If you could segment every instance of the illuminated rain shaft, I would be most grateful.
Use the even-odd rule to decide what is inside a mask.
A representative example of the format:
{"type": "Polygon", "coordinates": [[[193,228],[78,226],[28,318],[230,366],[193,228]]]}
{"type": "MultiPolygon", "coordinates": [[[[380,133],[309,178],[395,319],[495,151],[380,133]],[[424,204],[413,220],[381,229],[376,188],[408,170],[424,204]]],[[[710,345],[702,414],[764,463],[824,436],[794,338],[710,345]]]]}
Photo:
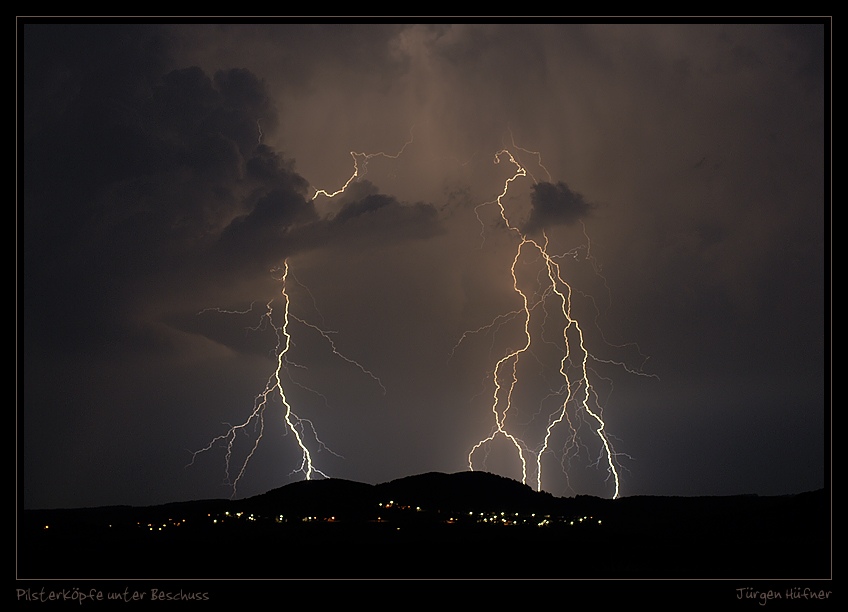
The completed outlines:
{"type": "MultiPolygon", "coordinates": [[[[283,369],[292,364],[287,357],[292,344],[289,328],[292,318],[316,331],[330,344],[333,354],[354,365],[374,379],[385,394],[385,388],[377,377],[358,363],[339,352],[326,331],[290,313],[290,300],[287,288],[289,265],[287,259],[283,266],[280,280],[283,303],[282,325],[278,326],[273,322],[274,311],[272,307],[273,301],[269,302],[259,324],[252,329],[256,330],[266,324],[275,330],[277,341],[275,349],[275,368],[266,383],[264,390],[255,398],[253,411],[243,423],[231,427],[223,434],[212,439],[207,446],[193,453],[190,466],[199,455],[222,443],[225,445],[225,481],[232,489],[232,497],[236,497],[238,484],[246,473],[247,467],[257,450],[264,435],[266,411],[272,399],[278,398],[283,406],[283,420],[286,430],[292,432],[301,455],[300,464],[293,473],[302,473],[305,479],[309,480],[318,476],[327,477],[314,463],[313,452],[309,447],[306,433],[310,432],[315,445],[332,453],[320,439],[311,420],[300,417],[295,413],[287,396],[282,376],[283,369]],[[234,454],[236,438],[241,433],[249,434],[249,429],[255,431],[255,437],[248,453],[234,474],[234,454]]],[[[234,312],[215,309],[206,309],[226,313],[234,312]]],[[[248,310],[237,314],[247,314],[248,310]]]]}
{"type": "Polygon", "coordinates": [[[521,298],[522,308],[500,318],[513,315],[522,317],[524,341],[519,348],[510,350],[497,361],[492,371],[493,388],[491,409],[494,423],[491,434],[476,443],[468,453],[468,467],[473,471],[475,454],[501,435],[513,445],[521,464],[522,482],[527,483],[529,470],[534,469],[537,490],[542,490],[542,458],[548,452],[554,430],[564,422],[570,431],[570,443],[576,446],[576,430],[568,414],[569,406],[579,407],[588,416],[601,446],[600,462],[604,463],[614,486],[613,498],[618,498],[620,490],[620,480],[615,451],[605,430],[606,426],[597,403],[597,395],[590,380],[588,362],[591,356],[585,346],[583,331],[571,310],[572,288],[563,278],[560,267],[548,250],[548,238],[544,232],[542,242],[526,236],[512,220],[503,204],[513,182],[528,176],[527,170],[508,149],[503,149],[495,155],[494,162],[498,164],[507,159],[515,168],[514,174],[505,180],[503,189],[494,201],[481,204],[477,208],[494,203],[508,230],[517,236],[518,242],[510,269],[515,293],[521,298]],[[545,318],[549,315],[543,302],[548,299],[556,299],[562,318],[562,338],[564,350],[559,366],[564,398],[557,411],[550,415],[542,443],[534,450],[512,432],[507,425],[507,418],[513,406],[513,396],[519,381],[518,369],[520,360],[532,347],[531,319],[536,308],[542,304],[545,318]],[[539,257],[544,269],[533,297],[520,286],[517,269],[519,262],[530,257],[539,257]],[[597,409],[592,409],[593,398],[597,409]]]}

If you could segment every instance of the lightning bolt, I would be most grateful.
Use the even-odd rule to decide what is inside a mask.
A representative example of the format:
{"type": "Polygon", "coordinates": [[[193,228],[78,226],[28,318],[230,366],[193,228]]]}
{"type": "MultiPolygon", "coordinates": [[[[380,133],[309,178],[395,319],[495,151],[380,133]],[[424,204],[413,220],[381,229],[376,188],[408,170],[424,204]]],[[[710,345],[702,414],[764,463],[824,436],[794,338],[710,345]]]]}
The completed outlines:
{"type": "MultiPolygon", "coordinates": [[[[238,486],[264,435],[266,409],[273,398],[278,398],[283,406],[283,421],[287,430],[293,434],[301,454],[300,466],[293,472],[302,474],[307,481],[317,476],[326,477],[325,473],[315,466],[312,453],[307,442],[307,430],[318,447],[334,454],[320,439],[312,422],[297,415],[289,402],[283,382],[282,373],[289,366],[300,367],[288,357],[292,342],[289,326],[292,320],[318,333],[329,345],[334,355],[354,366],[377,383],[385,396],[387,390],[381,380],[371,371],[355,360],[348,357],[339,351],[329,331],[291,313],[287,284],[289,273],[289,265],[287,260],[283,264],[281,279],[283,303],[283,324],[279,327],[274,326],[272,302],[268,302],[265,313],[254,329],[258,329],[265,325],[272,325],[277,335],[277,344],[275,350],[276,367],[268,379],[264,389],[255,399],[253,411],[244,422],[230,427],[225,433],[214,438],[204,447],[192,453],[191,466],[199,455],[222,443],[225,447],[225,483],[231,487],[231,498],[236,496],[238,486]],[[251,424],[257,432],[253,443],[234,478],[231,474],[236,436],[246,431],[251,424]]],[[[343,193],[350,184],[366,174],[368,162],[377,156],[396,160],[414,140],[414,125],[410,130],[409,138],[397,153],[391,154],[383,152],[368,153],[352,152],[353,172],[341,188],[332,192],[316,188],[312,201],[322,195],[330,199],[343,193]]],[[[211,311],[228,314],[246,314],[253,310],[255,301],[247,311],[231,311],[214,308],[203,309],[201,313],[211,311]]],[[[293,281],[305,289],[315,306],[315,299],[311,292],[292,274],[293,281]]],[[[318,395],[326,401],[326,397],[314,390],[292,380],[293,383],[318,395]]],[[[257,121],[258,143],[262,141],[261,121],[257,121]]]]}
{"type": "MultiPolygon", "coordinates": [[[[516,238],[516,246],[510,269],[513,291],[520,299],[521,308],[498,316],[489,324],[464,333],[451,353],[451,357],[461,342],[472,334],[490,330],[515,319],[521,319],[524,341],[518,348],[509,349],[496,362],[491,372],[493,387],[490,406],[494,423],[490,434],[473,445],[467,456],[468,469],[474,470],[475,455],[499,437],[505,438],[514,448],[521,465],[522,481],[527,484],[529,471],[532,467],[537,491],[543,488],[543,457],[551,452],[552,435],[559,426],[567,426],[569,435],[564,448],[566,456],[581,447],[577,435],[579,426],[573,418],[579,413],[583,415],[580,419],[589,424],[600,443],[600,453],[595,463],[604,465],[613,489],[613,499],[620,496],[620,468],[617,453],[607,432],[600,400],[592,380],[590,361],[621,366],[629,373],[645,375],[640,369],[628,368],[623,362],[594,358],[587,348],[583,328],[572,312],[573,288],[565,280],[558,259],[580,256],[580,248],[565,254],[550,254],[547,232],[542,232],[542,240],[534,239],[523,232],[508,213],[505,201],[513,183],[528,178],[537,181],[520,160],[518,150],[534,157],[550,181],[550,174],[542,163],[540,153],[517,146],[510,131],[511,147],[500,150],[494,157],[494,164],[509,163],[515,170],[505,180],[500,194],[493,200],[477,205],[474,210],[481,227],[481,239],[485,240],[485,225],[480,215],[484,207],[494,204],[504,225],[516,238]],[[552,298],[558,306],[556,314],[560,321],[562,354],[557,372],[563,383],[556,395],[563,397],[556,410],[549,414],[541,443],[533,449],[514,433],[514,428],[508,425],[508,416],[514,405],[515,390],[519,382],[519,363],[532,349],[531,319],[536,308],[541,304],[544,311],[543,329],[552,316],[546,304],[552,298]],[[538,289],[532,297],[519,281],[518,265],[532,258],[541,263],[541,269],[537,276],[538,289]]],[[[591,262],[596,274],[606,282],[590,253],[591,243],[583,225],[587,243],[584,257],[591,262]]]]}
{"type": "Polygon", "coordinates": [[[356,367],[362,372],[374,380],[380,387],[385,396],[387,390],[379,378],[371,371],[363,366],[358,362],[350,358],[339,352],[334,342],[330,336],[331,332],[324,330],[309,322],[294,315],[291,315],[295,320],[319,333],[329,344],[334,355],[356,367]]]}
{"type": "MultiPolygon", "coordinates": [[[[621,492],[620,457],[629,457],[615,449],[603,415],[603,404],[595,380],[600,379],[611,389],[611,381],[599,375],[590,364],[614,365],[631,374],[657,378],[642,371],[646,358],[635,344],[615,345],[606,341],[598,323],[600,310],[593,297],[576,290],[565,279],[561,262],[569,259],[589,262],[609,295],[608,284],[591,252],[591,241],[581,221],[585,244],[564,253],[552,253],[546,231],[537,239],[522,231],[507,208],[506,199],[516,184],[527,179],[538,182],[522,161],[521,154],[531,157],[550,182],[551,178],[540,153],[518,146],[510,130],[510,143],[494,154],[494,163],[512,167],[497,197],[473,207],[480,226],[481,248],[485,242],[486,226],[481,215],[484,208],[495,205],[502,226],[514,237],[515,247],[509,267],[513,292],[518,298],[519,306],[492,319],[489,323],[463,333],[447,357],[449,362],[461,344],[473,335],[488,333],[496,334],[504,326],[519,324],[521,340],[497,359],[490,371],[493,386],[490,405],[492,424],[490,433],[472,446],[467,455],[467,469],[474,470],[479,452],[487,456],[493,442],[501,436],[510,444],[521,466],[522,482],[532,481],[538,490],[543,490],[543,458],[555,454],[554,433],[562,427],[567,433],[562,447],[560,465],[567,479],[571,458],[589,448],[578,435],[584,424],[590,428],[599,451],[591,465],[604,467],[615,499],[621,492]],[[527,358],[541,359],[535,355],[537,327],[532,323],[541,316],[541,345],[551,344],[561,352],[556,369],[560,387],[543,399],[531,420],[540,417],[549,398],[557,397],[556,410],[548,410],[540,442],[533,447],[519,437],[515,428],[516,391],[520,385],[520,364],[527,358]],[[594,326],[607,346],[618,348],[634,346],[643,359],[641,367],[633,368],[623,361],[596,357],[588,350],[583,327],[571,308],[575,293],[587,299],[595,310],[594,326]],[[533,285],[529,284],[518,268],[525,265],[534,265],[538,268],[533,285]],[[548,340],[546,330],[554,322],[557,338],[548,340]]],[[[233,495],[259,445],[264,432],[266,410],[273,398],[282,404],[285,430],[292,433],[301,455],[300,464],[294,471],[307,479],[327,476],[315,465],[313,448],[329,450],[319,438],[312,422],[296,414],[286,394],[283,373],[290,366],[300,367],[288,357],[292,342],[290,323],[295,322],[321,336],[334,355],[354,366],[377,383],[385,395],[386,388],[374,373],[339,351],[330,332],[291,312],[287,284],[290,278],[306,290],[315,305],[314,296],[290,272],[287,259],[281,270],[282,325],[274,326],[272,302],[268,303],[257,329],[265,324],[273,326],[277,335],[275,354],[276,365],[263,390],[255,399],[253,410],[246,420],[211,440],[208,445],[192,454],[192,464],[197,456],[222,443],[226,449],[226,481],[232,488],[233,495]],[[257,432],[247,456],[235,469],[233,460],[236,436],[251,427],[257,432]]],[[[333,198],[345,192],[351,184],[366,175],[368,163],[377,157],[397,160],[414,141],[414,125],[408,139],[396,153],[350,151],[354,170],[341,187],[333,191],[314,188],[313,201],[319,197],[333,198]]],[[[245,314],[253,310],[255,303],[246,311],[226,311],[213,309],[219,312],[245,314]]],[[[261,126],[257,121],[260,143],[262,138],[261,126]]],[[[289,374],[288,381],[299,385],[289,374]]]]}
{"type": "MultiPolygon", "coordinates": [[[[327,447],[320,438],[312,421],[296,414],[287,396],[282,374],[290,366],[302,367],[289,359],[289,353],[292,346],[290,327],[291,321],[295,321],[319,333],[329,344],[334,355],[353,365],[372,378],[386,394],[386,388],[377,376],[358,362],[340,352],[330,336],[330,332],[293,314],[290,309],[291,300],[287,290],[287,285],[290,272],[287,259],[282,266],[280,279],[283,304],[282,325],[274,325],[273,299],[266,304],[266,310],[257,326],[248,329],[259,329],[266,325],[274,328],[277,340],[275,350],[275,368],[266,382],[264,390],[255,397],[253,410],[244,422],[230,427],[226,432],[212,439],[205,447],[193,452],[189,466],[193,464],[199,455],[222,443],[225,447],[225,483],[231,487],[231,498],[236,498],[238,485],[245,474],[249,464],[258,449],[264,434],[266,413],[271,401],[276,398],[281,402],[283,409],[282,418],[286,431],[292,433],[301,456],[299,465],[292,473],[301,473],[306,480],[328,476],[315,465],[309,441],[313,440],[318,450],[322,449],[339,456],[327,447]],[[246,433],[251,424],[256,433],[252,445],[236,471],[233,462],[236,438],[241,433],[246,433]]],[[[247,314],[253,310],[255,301],[248,310],[240,311],[207,308],[200,312],[214,311],[227,314],[247,314]]],[[[319,393],[296,382],[295,384],[324,397],[319,393]]],[[[302,285],[295,277],[295,282],[302,285]]]]}
{"type": "Polygon", "coordinates": [[[343,193],[351,183],[367,174],[367,165],[370,160],[376,157],[381,157],[391,159],[398,159],[406,149],[414,141],[414,125],[410,130],[409,138],[397,153],[393,154],[389,154],[381,151],[372,153],[367,153],[351,151],[350,154],[353,160],[353,172],[341,188],[332,192],[315,188],[315,193],[312,198],[313,201],[321,195],[329,198],[333,198],[343,193]]]}

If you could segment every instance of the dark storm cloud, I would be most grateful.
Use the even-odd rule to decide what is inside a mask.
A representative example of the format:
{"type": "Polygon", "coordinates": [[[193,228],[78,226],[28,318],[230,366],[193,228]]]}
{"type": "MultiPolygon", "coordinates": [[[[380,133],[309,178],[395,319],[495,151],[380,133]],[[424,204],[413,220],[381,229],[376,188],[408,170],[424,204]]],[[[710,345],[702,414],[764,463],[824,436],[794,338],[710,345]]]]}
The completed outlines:
{"type": "MultiPolygon", "coordinates": [[[[292,369],[292,377],[313,389],[296,408],[321,406],[314,425],[344,460],[327,472],[333,476],[373,482],[433,469],[462,471],[470,446],[489,430],[492,360],[518,320],[496,319],[496,328],[467,335],[445,367],[459,337],[517,308],[509,272],[516,245],[491,204],[517,169],[496,151],[519,151],[528,174],[515,180],[505,201],[526,232],[545,230],[556,253],[576,253],[561,262],[589,342],[599,359],[622,359],[661,378],[633,377],[603,361],[616,385],[604,413],[627,466],[624,494],[787,493],[820,486],[826,275],[821,253],[825,216],[826,40],[822,25],[720,24],[111,24],[32,24],[22,27],[21,184],[21,258],[27,502],[37,505],[160,502],[221,495],[221,454],[210,454],[203,469],[184,471],[185,453],[220,433],[217,424],[239,422],[273,367],[274,328],[257,326],[271,299],[281,317],[280,265],[290,257],[291,313],[332,330],[340,351],[364,363],[386,382],[386,397],[358,370],[341,377],[349,363],[306,359],[327,350],[327,337],[294,320],[292,358],[316,367],[292,369]],[[313,198],[317,187],[333,193],[352,175],[351,151],[369,155],[343,195],[313,198]],[[761,435],[763,422],[788,442],[761,435]],[[721,468],[706,459],[721,449],[721,468]]],[[[290,441],[267,436],[265,468],[252,464],[245,492],[261,493],[290,479],[290,441]]],[[[571,494],[557,468],[550,471],[554,494],[571,494]]],[[[537,426],[541,418],[528,412],[510,416],[537,426]]],[[[583,491],[606,496],[601,480],[583,491]]]]}
{"type": "Polygon", "coordinates": [[[268,147],[260,144],[252,157],[245,164],[244,188],[246,192],[240,206],[249,211],[236,217],[223,228],[213,247],[215,265],[227,268],[265,270],[281,263],[295,248],[288,234],[293,227],[318,220],[317,215],[306,194],[308,185],[281,157],[268,147]]]}
{"type": "Polygon", "coordinates": [[[192,143],[195,138],[204,138],[211,134],[218,134],[237,145],[242,155],[246,157],[255,149],[262,131],[271,132],[275,128],[277,113],[268,95],[265,84],[249,71],[244,69],[218,70],[211,79],[197,66],[170,72],[164,76],[162,85],[154,90],[152,103],[153,111],[162,130],[188,143],[192,143]]]}
{"type": "Polygon", "coordinates": [[[49,287],[29,284],[26,295],[38,308],[50,306],[46,291],[76,294],[80,317],[77,325],[64,325],[56,331],[60,337],[75,328],[91,339],[109,331],[117,313],[125,313],[141,282],[192,273],[202,251],[210,249],[220,232],[240,214],[247,220],[233,246],[243,252],[244,243],[255,243],[273,231],[259,227],[263,221],[282,226],[308,216],[304,182],[280,162],[269,172],[258,143],[257,122],[272,111],[260,81],[244,71],[220,72],[212,79],[194,67],[165,73],[160,83],[119,97],[96,78],[79,78],[80,83],[95,83],[91,91],[84,86],[55,119],[61,130],[35,129],[26,136],[24,151],[27,183],[36,186],[25,194],[25,247],[28,270],[35,277],[53,277],[49,287]]]}
{"type": "Polygon", "coordinates": [[[336,243],[340,241],[363,241],[373,244],[387,244],[409,239],[422,239],[436,235],[444,231],[435,208],[432,204],[420,202],[412,204],[401,202],[393,196],[380,193],[377,187],[367,180],[361,180],[351,184],[343,195],[337,212],[325,221],[314,228],[314,235],[326,232],[329,239],[336,243]]]}
{"type": "Polygon", "coordinates": [[[533,186],[531,194],[531,212],[524,226],[524,231],[530,234],[559,225],[570,225],[587,216],[593,207],[581,194],[573,191],[564,183],[560,181],[555,184],[547,182],[541,182],[533,186]]]}
{"type": "Polygon", "coordinates": [[[397,204],[395,199],[384,194],[376,193],[372,193],[364,196],[357,200],[345,202],[333,219],[336,224],[342,225],[361,216],[374,213],[391,206],[397,204]]]}
{"type": "Polygon", "coordinates": [[[262,277],[293,253],[370,230],[393,239],[431,236],[437,223],[431,205],[403,205],[390,196],[373,193],[349,204],[335,220],[320,220],[308,192],[309,184],[296,170],[294,162],[263,142],[277,129],[278,114],[264,81],[245,68],[229,68],[207,73],[197,65],[167,70],[167,48],[156,27],[92,27],[27,28],[24,151],[26,190],[24,197],[25,258],[30,278],[52,279],[48,284],[28,283],[25,298],[29,320],[43,320],[43,325],[26,329],[31,341],[65,337],[80,351],[90,343],[116,342],[121,338],[144,342],[139,322],[131,322],[153,292],[159,300],[202,289],[203,284],[262,277]],[[51,295],[75,295],[68,308],[73,316],[60,325],[51,316],[51,295]]]}

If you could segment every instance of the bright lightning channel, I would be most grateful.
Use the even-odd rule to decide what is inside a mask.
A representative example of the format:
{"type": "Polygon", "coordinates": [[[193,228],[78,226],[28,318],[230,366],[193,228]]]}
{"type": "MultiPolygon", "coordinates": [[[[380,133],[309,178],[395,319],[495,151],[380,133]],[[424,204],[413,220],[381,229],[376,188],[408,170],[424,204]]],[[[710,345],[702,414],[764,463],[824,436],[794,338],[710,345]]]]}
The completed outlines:
{"type": "MultiPolygon", "coordinates": [[[[225,433],[214,438],[203,448],[192,453],[191,466],[198,456],[223,442],[225,446],[225,483],[231,487],[231,498],[236,498],[238,486],[259,446],[264,434],[266,409],[273,398],[278,398],[284,408],[282,417],[286,430],[293,434],[301,455],[300,464],[292,473],[301,473],[306,480],[328,476],[315,465],[312,451],[307,441],[307,430],[317,447],[338,456],[321,441],[311,420],[298,416],[293,409],[285,390],[282,373],[289,365],[298,365],[289,360],[289,352],[292,345],[290,322],[294,320],[319,333],[329,344],[334,355],[355,366],[374,380],[385,394],[386,388],[377,376],[358,362],[340,352],[327,331],[291,313],[287,285],[289,274],[289,264],[287,259],[283,265],[280,281],[283,304],[282,324],[278,326],[274,322],[273,300],[266,303],[266,309],[255,329],[268,325],[276,331],[277,343],[274,351],[276,365],[262,392],[255,397],[253,410],[246,420],[229,428],[225,433]],[[251,448],[233,476],[234,467],[233,459],[236,436],[249,428],[252,424],[257,433],[251,448]]],[[[243,311],[235,311],[207,308],[200,312],[214,311],[229,314],[247,314],[254,308],[252,303],[250,309],[243,311]]]]}
{"type": "MultiPolygon", "coordinates": [[[[510,268],[513,290],[520,298],[522,308],[499,316],[489,324],[463,334],[456,346],[469,335],[490,329],[514,318],[522,319],[524,341],[519,348],[508,350],[495,364],[491,374],[494,386],[491,403],[491,410],[494,422],[491,433],[473,445],[467,456],[468,469],[474,470],[474,456],[501,435],[512,444],[521,464],[522,482],[527,483],[529,470],[534,469],[537,490],[543,490],[543,456],[548,452],[554,430],[564,422],[570,433],[566,450],[578,447],[577,431],[568,410],[571,405],[588,416],[601,447],[598,462],[603,462],[613,485],[613,499],[620,495],[620,477],[616,451],[607,432],[597,393],[590,379],[589,359],[622,366],[630,373],[644,375],[641,371],[627,368],[620,362],[593,358],[586,347],[583,329],[571,311],[573,288],[565,281],[557,259],[566,256],[549,253],[548,236],[544,231],[542,241],[529,237],[511,219],[504,202],[513,183],[527,177],[536,180],[519,160],[518,155],[505,148],[494,155],[494,164],[508,162],[516,169],[505,181],[500,194],[494,200],[477,205],[474,210],[482,228],[480,237],[485,238],[485,225],[480,217],[480,208],[496,203],[498,212],[507,229],[517,237],[517,244],[510,268]],[[507,418],[513,406],[514,393],[519,381],[518,370],[520,361],[532,347],[531,318],[536,307],[554,295],[562,322],[563,354],[557,371],[563,382],[560,392],[565,396],[557,410],[549,415],[542,443],[533,450],[508,427],[507,418]],[[525,290],[520,287],[517,265],[532,256],[540,259],[543,270],[540,274],[540,297],[534,302],[525,290]]],[[[550,181],[550,175],[542,163],[540,154],[517,146],[512,139],[512,149],[534,155],[550,181]]],[[[544,306],[546,321],[549,314],[544,306]]]]}
{"type": "Polygon", "coordinates": [[[406,149],[414,141],[414,125],[410,130],[409,138],[398,152],[394,154],[389,154],[381,151],[373,153],[364,153],[351,151],[350,154],[353,160],[353,172],[341,188],[333,192],[329,192],[323,189],[317,189],[311,200],[315,200],[320,194],[328,198],[333,198],[345,192],[349,185],[355,181],[362,178],[367,172],[367,165],[370,160],[376,157],[382,157],[390,159],[396,159],[400,157],[406,149]]]}
{"type": "MultiPolygon", "coordinates": [[[[522,319],[524,342],[519,348],[508,350],[504,356],[497,360],[491,373],[494,385],[491,407],[494,425],[490,434],[473,445],[467,456],[468,469],[474,470],[474,456],[482,449],[487,452],[489,444],[501,435],[512,444],[522,465],[522,482],[527,483],[529,470],[535,471],[534,481],[538,490],[542,490],[542,458],[548,452],[554,430],[565,422],[569,433],[564,449],[562,470],[569,476],[564,462],[570,453],[584,446],[578,439],[574,418],[579,411],[588,416],[601,447],[596,464],[604,463],[614,487],[613,499],[620,495],[620,479],[618,457],[606,428],[598,394],[590,379],[589,360],[619,366],[633,375],[657,377],[626,366],[623,362],[596,358],[586,348],[583,330],[571,310],[573,288],[564,280],[558,260],[568,257],[578,259],[584,250],[583,259],[590,261],[596,274],[607,284],[590,253],[591,243],[583,225],[587,245],[562,254],[550,254],[546,232],[541,241],[526,235],[511,219],[504,202],[514,182],[528,177],[536,183],[536,179],[521,162],[518,154],[504,148],[494,155],[494,164],[500,164],[505,160],[515,168],[513,174],[505,179],[501,192],[495,199],[475,206],[475,213],[481,226],[480,238],[485,241],[485,225],[479,214],[483,207],[495,204],[505,227],[517,237],[517,244],[510,268],[513,290],[520,298],[521,308],[496,316],[489,324],[465,332],[451,351],[449,359],[468,336],[499,328],[517,319],[522,319]],[[542,443],[533,450],[507,427],[507,418],[513,406],[513,395],[519,383],[519,361],[532,347],[531,319],[537,307],[543,306],[546,320],[549,315],[545,302],[555,295],[563,321],[561,328],[564,351],[557,371],[564,383],[556,394],[565,396],[557,410],[549,415],[542,443]],[[542,288],[532,297],[519,286],[518,264],[532,256],[539,258],[544,266],[539,278],[542,288]],[[575,406],[574,415],[569,415],[569,406],[575,406]]],[[[263,435],[265,410],[272,397],[278,397],[283,404],[285,428],[293,433],[301,454],[301,463],[294,473],[302,473],[307,480],[326,474],[316,467],[305,435],[307,426],[319,448],[329,450],[318,437],[312,422],[297,415],[287,399],[281,376],[282,370],[293,363],[287,357],[292,344],[289,327],[290,319],[316,331],[329,343],[333,354],[354,365],[377,383],[385,394],[387,389],[372,372],[339,352],[329,332],[291,313],[289,296],[286,287],[289,268],[287,260],[283,268],[281,293],[284,301],[282,326],[274,328],[277,334],[276,367],[267,382],[264,391],[255,398],[253,411],[245,421],[212,440],[207,446],[193,453],[192,460],[221,442],[226,444],[226,480],[231,485],[233,496],[263,435]],[[252,423],[259,430],[254,444],[233,478],[230,469],[235,437],[252,423]]],[[[366,175],[368,162],[376,157],[398,159],[413,141],[414,135],[411,128],[409,138],[396,154],[379,151],[374,153],[350,152],[354,170],[343,186],[334,191],[315,188],[312,201],[321,196],[333,198],[345,192],[352,183],[366,175]]],[[[511,149],[534,156],[550,182],[550,173],[542,163],[541,154],[516,145],[511,133],[511,149]]],[[[267,321],[273,326],[271,301],[257,328],[267,321]]],[[[246,311],[217,311],[244,314],[253,309],[246,311]]]]}
{"type": "MultiPolygon", "coordinates": [[[[266,311],[256,329],[265,324],[271,325],[277,333],[276,367],[266,383],[265,389],[254,399],[254,409],[245,421],[228,429],[225,433],[212,439],[206,447],[192,453],[191,466],[199,454],[208,451],[221,442],[225,443],[225,481],[231,488],[231,497],[236,497],[238,485],[245,473],[249,463],[257,450],[264,433],[265,411],[271,398],[278,396],[284,408],[283,420],[287,430],[292,432],[301,453],[301,464],[293,473],[302,473],[307,481],[317,476],[326,477],[325,473],[315,466],[312,452],[306,442],[305,432],[307,425],[318,446],[334,454],[320,439],[312,422],[297,415],[288,400],[280,373],[287,365],[295,365],[287,356],[292,343],[289,328],[290,320],[294,320],[320,334],[329,344],[334,355],[353,365],[376,382],[385,396],[387,391],[381,380],[371,371],[339,351],[329,332],[295,315],[290,312],[290,301],[286,285],[289,274],[289,265],[286,259],[283,268],[281,293],[284,301],[283,325],[279,328],[274,326],[272,302],[267,303],[266,311]],[[252,447],[233,478],[231,474],[232,461],[236,436],[247,429],[251,422],[258,431],[252,447]]],[[[408,139],[396,154],[381,152],[372,153],[350,152],[353,162],[353,172],[341,188],[332,192],[316,188],[312,198],[313,202],[320,194],[330,199],[345,192],[349,185],[366,174],[368,162],[377,156],[396,160],[414,140],[414,125],[408,139]]],[[[230,311],[212,308],[205,309],[200,313],[212,310],[228,314],[246,314],[252,310],[255,301],[247,311],[230,311]]],[[[262,141],[261,123],[257,120],[258,144],[262,141]]],[[[304,286],[293,275],[291,276],[298,285],[304,286]]],[[[311,292],[306,288],[307,292],[315,303],[311,292]]],[[[315,390],[306,389],[324,397],[315,390]]]]}
{"type": "MultiPolygon", "coordinates": [[[[559,254],[549,254],[547,235],[542,243],[527,236],[510,220],[504,202],[513,182],[528,176],[537,184],[536,179],[509,149],[504,148],[494,156],[494,163],[499,164],[505,159],[515,167],[515,172],[505,180],[502,191],[494,201],[486,202],[474,208],[481,227],[481,239],[485,240],[485,225],[480,217],[480,208],[496,202],[501,217],[509,230],[518,236],[518,243],[510,270],[513,280],[513,289],[521,298],[522,308],[498,316],[489,324],[464,333],[452,350],[448,360],[467,336],[502,326],[518,317],[523,317],[524,343],[520,348],[509,351],[496,362],[492,374],[494,385],[491,409],[494,419],[494,426],[491,434],[474,445],[468,455],[468,467],[473,470],[475,453],[499,436],[506,438],[515,448],[522,466],[522,481],[526,483],[531,463],[535,466],[535,479],[538,490],[542,488],[542,457],[547,452],[554,429],[565,421],[571,434],[565,449],[578,448],[577,431],[567,411],[568,406],[575,403],[593,420],[595,433],[603,446],[597,462],[604,461],[614,484],[614,498],[620,494],[620,479],[615,450],[607,433],[596,392],[590,381],[588,359],[623,367],[627,372],[645,376],[642,371],[627,367],[623,362],[594,358],[586,349],[581,325],[571,314],[572,288],[563,278],[556,258],[580,256],[577,252],[559,254]],[[522,355],[531,350],[532,338],[530,327],[532,312],[551,295],[557,295],[564,323],[562,333],[565,349],[559,368],[565,396],[557,412],[550,415],[542,444],[534,451],[508,429],[506,423],[518,381],[518,365],[522,355]],[[516,269],[526,249],[534,251],[543,259],[548,285],[535,302],[520,288],[516,269]],[[570,373],[572,360],[579,363],[577,377],[570,373]],[[508,383],[501,383],[504,370],[510,371],[508,383]],[[590,405],[593,398],[598,408],[594,411],[590,405]]],[[[350,152],[353,162],[353,172],[342,187],[332,192],[316,188],[313,200],[321,195],[330,198],[340,195],[354,182],[366,174],[368,161],[376,157],[398,159],[413,141],[413,130],[410,130],[410,138],[396,154],[350,152]]],[[[541,153],[517,146],[510,130],[511,148],[534,157],[550,182],[552,176],[542,162],[541,153]]],[[[606,283],[590,253],[591,243],[583,225],[583,232],[587,240],[584,257],[591,262],[596,274],[606,283]]]]}

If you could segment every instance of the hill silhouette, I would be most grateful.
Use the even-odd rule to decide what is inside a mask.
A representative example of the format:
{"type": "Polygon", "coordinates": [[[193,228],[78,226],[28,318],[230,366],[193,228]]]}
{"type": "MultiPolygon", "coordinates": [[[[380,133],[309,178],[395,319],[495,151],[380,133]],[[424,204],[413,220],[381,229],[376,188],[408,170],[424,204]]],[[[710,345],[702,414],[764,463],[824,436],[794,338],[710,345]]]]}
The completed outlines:
{"type": "Polygon", "coordinates": [[[505,477],[483,472],[438,473],[432,472],[374,485],[338,479],[300,481],[242,500],[202,500],[143,507],[122,506],[78,509],[25,510],[19,515],[18,576],[24,578],[744,578],[825,578],[830,576],[831,503],[824,490],[784,496],[672,497],[627,497],[614,500],[585,496],[558,498],[505,477]]]}

